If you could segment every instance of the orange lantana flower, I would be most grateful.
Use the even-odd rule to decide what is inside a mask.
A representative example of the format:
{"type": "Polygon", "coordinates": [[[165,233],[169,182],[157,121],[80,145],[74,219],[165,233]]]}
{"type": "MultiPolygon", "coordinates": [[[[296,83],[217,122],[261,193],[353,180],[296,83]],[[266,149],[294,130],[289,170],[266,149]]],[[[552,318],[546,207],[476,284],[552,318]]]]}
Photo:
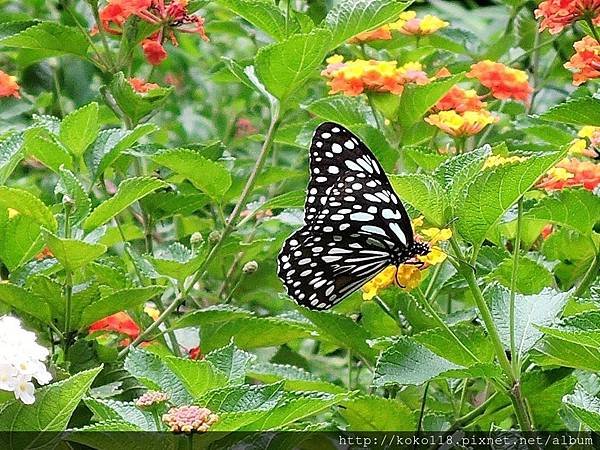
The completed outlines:
{"type": "Polygon", "coordinates": [[[565,63],[564,67],[573,72],[573,84],[577,86],[582,84],[591,79],[600,78],[600,44],[593,38],[589,36],[585,36],[582,40],[575,42],[574,47],[576,52],[571,58],[569,62],[565,63]]]}
{"type": "Polygon", "coordinates": [[[129,344],[130,340],[138,337],[140,333],[140,328],[136,323],[126,312],[122,311],[106,317],[95,322],[88,329],[89,333],[101,331],[112,332],[122,334],[127,336],[127,338],[121,341],[120,345],[124,346],[129,344]]]}
{"type": "Polygon", "coordinates": [[[8,97],[12,96],[16,98],[20,98],[19,88],[20,89],[15,77],[11,76],[0,70],[0,97],[8,97]]]}
{"type": "Polygon", "coordinates": [[[496,122],[499,119],[495,117],[487,110],[475,111],[466,111],[463,113],[459,113],[453,110],[441,111],[435,114],[432,114],[425,119],[426,122],[438,128],[451,136],[456,137],[472,136],[480,132],[488,125],[496,122]]]}
{"type": "Polygon", "coordinates": [[[542,188],[548,190],[560,190],[571,187],[580,187],[592,191],[600,184],[600,165],[590,161],[584,161],[574,158],[566,158],[560,162],[553,168],[548,171],[546,175],[537,185],[538,188],[542,188]]]}
{"type": "Polygon", "coordinates": [[[528,81],[528,76],[526,72],[508,67],[501,63],[486,60],[477,63],[471,66],[471,70],[467,74],[468,77],[475,78],[484,86],[490,89],[492,96],[502,100],[511,99],[526,101],[533,90],[528,81]]]}
{"type": "Polygon", "coordinates": [[[331,89],[330,94],[341,92],[349,96],[356,96],[366,91],[381,92],[387,92],[395,94],[401,94],[405,84],[412,83],[421,85],[429,83],[429,79],[419,63],[409,63],[397,68],[397,61],[382,61],[357,59],[345,62],[342,56],[335,55],[327,59],[328,65],[320,74],[329,79],[328,84],[331,89]]]}
{"type": "Polygon", "coordinates": [[[374,41],[377,40],[391,40],[392,36],[390,26],[386,24],[374,30],[361,33],[355,36],[348,40],[348,43],[354,43],[354,44],[374,41]]]}
{"type": "Polygon", "coordinates": [[[128,82],[137,93],[146,93],[152,90],[160,87],[158,84],[145,82],[143,79],[137,78],[128,78],[128,82]]]}
{"type": "Polygon", "coordinates": [[[542,18],[540,26],[541,31],[549,29],[550,33],[555,34],[560,32],[567,26],[587,16],[592,18],[594,24],[600,25],[600,0],[548,0],[540,3],[538,8],[535,12],[535,18],[542,18]]]}
{"type": "Polygon", "coordinates": [[[433,15],[427,15],[420,19],[416,17],[416,12],[412,11],[406,11],[400,15],[399,20],[388,25],[392,30],[396,30],[403,34],[409,35],[422,36],[434,33],[440,29],[446,27],[450,24],[433,15]]]}
{"type": "Polygon", "coordinates": [[[462,113],[466,111],[479,111],[486,107],[486,103],[481,101],[481,97],[477,95],[476,91],[472,89],[466,90],[458,86],[453,86],[442,99],[437,102],[434,108],[435,111],[443,111],[454,110],[459,113],[462,113]]]}

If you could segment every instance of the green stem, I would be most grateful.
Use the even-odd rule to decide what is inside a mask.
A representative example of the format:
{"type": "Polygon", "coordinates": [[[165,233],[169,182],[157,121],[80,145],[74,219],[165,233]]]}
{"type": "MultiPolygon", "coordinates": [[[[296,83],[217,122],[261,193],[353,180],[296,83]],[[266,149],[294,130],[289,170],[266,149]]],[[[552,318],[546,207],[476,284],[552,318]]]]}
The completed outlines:
{"type": "Polygon", "coordinates": [[[516,233],[514,242],[513,257],[513,263],[510,286],[509,311],[509,319],[510,347],[513,375],[517,380],[519,379],[520,367],[519,356],[517,351],[515,329],[515,306],[516,284],[516,280],[518,272],[520,248],[521,244],[522,221],[523,209],[523,196],[518,199],[517,209],[518,207],[517,218],[516,233]]]}
{"type": "Polygon", "coordinates": [[[426,404],[430,382],[427,382],[425,386],[425,387],[422,399],[421,404],[418,422],[417,429],[417,433],[421,431],[422,427],[422,423],[423,421],[426,404]]]}
{"type": "Polygon", "coordinates": [[[162,431],[162,426],[160,418],[158,412],[158,411],[155,406],[152,410],[152,416],[155,423],[156,429],[158,432],[162,431]]]}
{"type": "Polygon", "coordinates": [[[480,416],[483,411],[485,411],[498,394],[495,391],[493,394],[478,406],[468,413],[457,419],[453,425],[450,430],[455,430],[459,428],[463,428],[472,421],[480,416]]]}
{"type": "Polygon", "coordinates": [[[586,291],[589,287],[596,279],[599,275],[600,271],[600,252],[595,257],[590,267],[584,276],[574,292],[572,297],[580,297],[584,295],[586,291]]]}
{"type": "Polygon", "coordinates": [[[97,2],[90,2],[90,4],[99,34],[100,34],[102,43],[105,51],[106,57],[105,59],[107,67],[111,72],[115,70],[115,64],[113,56],[109,46],[105,31],[100,18],[99,13],[97,2]]]}
{"type": "Polygon", "coordinates": [[[586,14],[585,16],[585,20],[589,27],[591,31],[594,38],[599,44],[600,42],[600,37],[597,32],[596,27],[593,22],[593,18],[590,14],[586,14]]]}
{"type": "Polygon", "coordinates": [[[443,262],[440,264],[436,265],[435,269],[430,278],[429,283],[424,293],[424,297],[429,301],[430,297],[431,299],[431,294],[433,291],[435,283],[441,272],[442,267],[444,263],[443,262]]]}
{"type": "Polygon", "coordinates": [[[395,321],[399,328],[402,330],[403,326],[399,318],[392,311],[386,303],[377,294],[373,299],[378,306],[391,318],[395,321]]]}

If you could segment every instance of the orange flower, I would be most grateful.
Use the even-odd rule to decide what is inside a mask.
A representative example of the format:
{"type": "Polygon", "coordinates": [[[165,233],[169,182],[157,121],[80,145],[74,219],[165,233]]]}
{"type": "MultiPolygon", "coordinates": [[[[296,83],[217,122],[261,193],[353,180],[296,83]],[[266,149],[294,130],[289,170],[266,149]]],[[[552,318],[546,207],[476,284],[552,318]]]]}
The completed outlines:
{"type": "Polygon", "coordinates": [[[516,100],[526,101],[533,90],[528,81],[528,76],[526,72],[508,67],[501,63],[485,60],[472,65],[470,71],[466,76],[478,79],[481,84],[489,89],[494,97],[498,99],[504,100],[512,98],[516,100]]]}
{"type": "Polygon", "coordinates": [[[441,111],[436,114],[432,114],[425,119],[426,122],[438,128],[444,132],[454,137],[459,137],[475,135],[481,131],[488,125],[494,123],[498,120],[496,117],[492,116],[490,112],[486,110],[476,111],[466,111],[463,113],[459,113],[453,110],[448,111],[441,111]]]}
{"type": "Polygon", "coordinates": [[[545,240],[552,234],[553,230],[553,225],[551,224],[546,224],[542,229],[540,233],[541,237],[545,240]]]}
{"type": "Polygon", "coordinates": [[[133,77],[135,78],[129,78],[128,82],[137,93],[146,93],[152,90],[161,87],[155,83],[147,83],[142,79],[133,77]]]}
{"type": "Polygon", "coordinates": [[[565,63],[564,67],[573,72],[573,84],[578,86],[589,80],[600,77],[600,44],[593,38],[589,36],[585,36],[582,40],[575,42],[574,47],[576,52],[571,58],[569,62],[565,63]]]}
{"type": "Polygon", "coordinates": [[[434,108],[435,111],[441,111],[454,110],[459,113],[462,113],[466,111],[479,111],[486,107],[486,103],[481,101],[481,97],[477,95],[476,91],[471,89],[467,90],[463,89],[458,86],[454,86],[442,99],[438,101],[434,108]]]}
{"type": "Polygon", "coordinates": [[[356,44],[378,40],[391,40],[392,37],[389,25],[386,24],[374,30],[361,33],[349,39],[348,43],[356,44]]]}
{"type": "Polygon", "coordinates": [[[15,77],[11,76],[0,70],[0,97],[7,97],[12,96],[16,98],[20,98],[19,88],[20,89],[15,77]]]}
{"type": "Polygon", "coordinates": [[[324,77],[329,78],[328,84],[331,88],[330,94],[341,92],[349,96],[356,96],[366,91],[385,92],[396,94],[401,94],[406,83],[426,84],[430,81],[419,63],[409,63],[397,68],[397,61],[388,61],[364,60],[360,59],[344,62],[343,57],[339,55],[335,55],[327,59],[328,65],[321,73],[324,77]]]}
{"type": "Polygon", "coordinates": [[[553,168],[548,171],[546,175],[537,185],[538,188],[542,188],[549,191],[554,190],[560,190],[571,187],[580,187],[592,191],[600,184],[600,165],[590,161],[584,161],[574,158],[566,158],[560,162],[553,168]]]}
{"type": "Polygon", "coordinates": [[[47,258],[55,257],[51,250],[47,247],[44,247],[40,252],[35,255],[35,259],[38,261],[41,261],[47,258]]]}
{"type": "MultiPolygon", "coordinates": [[[[113,332],[125,335],[132,339],[134,339],[138,337],[140,333],[140,328],[127,313],[122,311],[106,317],[93,323],[89,328],[89,333],[101,331],[113,332]]],[[[122,341],[121,344],[127,345],[129,338],[126,342],[122,341]]]]}
{"type": "Polygon", "coordinates": [[[535,18],[542,18],[540,29],[542,31],[549,28],[550,33],[555,34],[560,32],[567,26],[586,17],[591,17],[595,25],[600,25],[600,0],[548,0],[542,2],[535,11],[535,18]]]}
{"type": "Polygon", "coordinates": [[[147,39],[143,41],[142,46],[144,54],[148,62],[153,65],[158,65],[162,63],[168,56],[166,51],[160,42],[156,40],[147,39]]]}
{"type": "Polygon", "coordinates": [[[420,19],[416,17],[416,12],[412,11],[406,11],[400,15],[399,20],[389,25],[390,29],[399,31],[401,34],[420,36],[428,35],[434,33],[440,29],[446,27],[450,24],[433,15],[427,15],[420,19]]]}

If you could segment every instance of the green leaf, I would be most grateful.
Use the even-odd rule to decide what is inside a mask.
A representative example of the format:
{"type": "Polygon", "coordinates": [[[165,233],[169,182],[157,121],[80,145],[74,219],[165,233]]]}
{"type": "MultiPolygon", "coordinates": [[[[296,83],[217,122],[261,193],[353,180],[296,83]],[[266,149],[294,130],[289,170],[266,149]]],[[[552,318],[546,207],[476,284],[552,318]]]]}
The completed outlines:
{"type": "MultiPolygon", "coordinates": [[[[519,256],[518,269],[516,273],[515,287],[517,292],[526,295],[539,293],[544,287],[549,287],[553,284],[554,280],[552,273],[542,265],[524,256],[519,256]]],[[[488,276],[490,279],[499,281],[504,287],[510,287],[511,283],[513,268],[513,258],[511,257],[502,261],[488,276]]]]}
{"type": "Polygon", "coordinates": [[[261,48],[255,58],[255,66],[258,77],[269,92],[283,102],[301,88],[305,81],[313,75],[320,66],[327,52],[331,39],[331,32],[321,29],[315,29],[311,33],[294,35],[284,41],[261,48]]]}
{"type": "Polygon", "coordinates": [[[302,208],[305,202],[306,192],[305,190],[298,190],[294,191],[290,191],[274,197],[260,205],[259,207],[251,211],[252,212],[239,223],[244,223],[250,220],[260,211],[280,209],[293,208],[302,208]]]}
{"type": "Polygon", "coordinates": [[[34,295],[26,289],[10,283],[0,283],[0,302],[10,306],[16,310],[36,318],[45,323],[50,323],[51,319],[51,314],[49,306],[40,298],[34,295]]]}
{"type": "Polygon", "coordinates": [[[42,230],[48,247],[55,257],[65,269],[73,271],[83,267],[93,261],[106,252],[107,247],[101,244],[92,243],[88,243],[81,240],[61,238],[46,230],[42,230]]]}
{"type": "MultiPolygon", "coordinates": [[[[538,294],[525,296],[520,294],[515,294],[515,342],[517,351],[520,358],[533,348],[539,339],[544,335],[537,327],[551,325],[564,307],[569,294],[546,288],[538,294]]],[[[509,318],[510,296],[509,290],[495,283],[487,289],[483,294],[490,300],[492,315],[498,331],[506,349],[510,349],[510,322],[509,318]]]]}
{"type": "Polygon", "coordinates": [[[17,214],[4,222],[0,221],[0,258],[2,262],[11,272],[31,260],[43,247],[40,231],[40,225],[30,217],[21,214],[17,214]]]}
{"type": "Polygon", "coordinates": [[[125,402],[108,399],[85,398],[83,403],[94,413],[94,418],[103,422],[117,420],[126,422],[135,426],[142,430],[149,431],[157,431],[155,422],[151,412],[142,410],[136,406],[133,402],[125,402]]]}
{"type": "Polygon", "coordinates": [[[433,176],[444,186],[449,195],[450,204],[454,204],[463,193],[463,187],[468,183],[472,181],[474,177],[480,173],[486,159],[491,153],[491,148],[488,144],[483,147],[470,152],[453,156],[440,165],[434,172],[433,176]]]}
{"type": "MultiPolygon", "coordinates": [[[[592,347],[594,350],[600,348],[600,311],[595,310],[587,311],[571,316],[563,318],[560,322],[549,326],[540,326],[539,329],[544,333],[557,339],[566,341],[586,347],[592,347]]],[[[588,350],[581,349],[583,352],[588,350]]]]}
{"type": "Polygon", "coordinates": [[[256,27],[272,37],[276,40],[282,40],[289,35],[299,30],[299,26],[297,22],[293,20],[287,21],[285,15],[278,7],[271,3],[258,0],[218,0],[218,3],[242,17],[256,27]]]}
{"type": "Polygon", "coordinates": [[[32,155],[42,163],[53,171],[58,174],[60,167],[64,166],[70,169],[74,168],[71,156],[67,150],[59,143],[57,138],[44,128],[38,127],[28,129],[24,134],[23,148],[26,154],[32,155]]]}
{"type": "Polygon", "coordinates": [[[367,396],[362,396],[342,403],[343,409],[340,409],[340,413],[348,423],[350,431],[372,432],[381,431],[414,431],[416,428],[416,421],[412,410],[407,405],[396,399],[388,399],[372,395],[367,396]]]}
{"type": "Polygon", "coordinates": [[[171,244],[156,257],[147,257],[157,272],[162,275],[170,277],[176,280],[182,281],[186,278],[194,273],[201,265],[205,259],[205,252],[199,252],[189,249],[179,242],[176,242],[171,244]]]}
{"type": "Polygon", "coordinates": [[[438,355],[409,337],[400,336],[397,342],[386,349],[378,359],[373,384],[380,387],[392,384],[407,385],[420,385],[435,378],[455,378],[490,377],[499,375],[498,367],[491,364],[477,364],[467,368],[453,363],[438,355]]]}
{"type": "Polygon", "coordinates": [[[23,157],[22,142],[23,144],[23,134],[19,133],[15,133],[5,138],[0,141],[0,184],[3,184],[11,174],[23,157]]]}
{"type": "Polygon", "coordinates": [[[168,357],[163,360],[169,369],[176,375],[186,388],[189,393],[196,399],[211,390],[223,387],[227,385],[228,379],[224,373],[216,369],[210,361],[206,360],[199,361],[174,357],[168,357]]]}
{"type": "Polygon", "coordinates": [[[589,191],[582,189],[566,189],[549,196],[545,197],[541,200],[531,209],[524,214],[525,219],[534,219],[544,221],[544,223],[550,222],[577,230],[585,235],[589,235],[595,225],[600,219],[600,198],[589,191]]]}
{"type": "Polygon", "coordinates": [[[213,366],[225,375],[229,384],[240,384],[244,382],[247,370],[250,365],[256,358],[256,356],[239,349],[231,341],[227,346],[213,351],[206,355],[205,360],[213,364],[213,366]]]}
{"type": "Polygon", "coordinates": [[[157,296],[163,293],[164,288],[159,286],[151,286],[147,287],[124,289],[116,291],[88,305],[83,311],[79,320],[73,320],[74,324],[74,329],[78,328],[82,328],[98,320],[118,312],[136,307],[157,296]]]}
{"type": "Polygon", "coordinates": [[[186,326],[200,326],[203,349],[207,351],[227,345],[233,337],[237,346],[244,349],[275,346],[310,336],[311,330],[300,322],[280,317],[258,317],[251,312],[242,313],[236,308],[216,306],[197,311],[186,316],[174,325],[175,328],[186,326]]]}
{"type": "Polygon", "coordinates": [[[118,72],[113,78],[110,83],[106,88],[114,100],[119,109],[131,120],[133,124],[138,124],[140,120],[154,112],[158,111],[165,102],[172,91],[172,87],[156,87],[145,93],[138,93],[133,88],[122,72],[118,72]]]}
{"type": "Polygon", "coordinates": [[[565,155],[565,151],[530,155],[525,161],[514,163],[508,163],[501,166],[484,170],[476,175],[473,181],[463,187],[463,195],[456,208],[457,214],[461,216],[456,227],[463,238],[477,246],[483,242],[488,231],[517,200],[534,185],[537,180],[550,168],[565,155]]]}
{"type": "Polygon", "coordinates": [[[171,401],[176,404],[190,404],[193,400],[183,384],[159,356],[136,348],[131,348],[124,363],[124,368],[149,389],[161,391],[169,394],[171,401]]]}
{"type": "Polygon", "coordinates": [[[59,171],[60,181],[55,190],[55,192],[61,192],[64,196],[68,196],[74,204],[69,214],[72,225],[78,225],[89,215],[92,206],[89,198],[85,190],[80,182],[72,172],[62,167],[59,171]]]}
{"type": "Polygon", "coordinates": [[[158,128],[152,124],[143,124],[138,126],[131,130],[125,130],[114,128],[100,131],[95,141],[86,151],[84,155],[87,165],[94,177],[94,181],[112,164],[121,156],[122,152],[130,147],[142,137],[155,131],[158,128]]]}
{"type": "Polygon", "coordinates": [[[49,448],[44,446],[48,441],[58,437],[49,432],[57,432],[65,430],[73,412],[89,389],[92,383],[103,367],[99,367],[94,369],[83,371],[64,380],[36,390],[36,403],[27,406],[18,400],[13,400],[0,405],[0,431],[11,431],[10,435],[4,434],[0,441],[8,438],[12,441],[8,447],[6,442],[2,443],[2,448],[49,448]],[[30,433],[20,434],[16,431],[26,431],[30,433]]]}
{"type": "Polygon", "coordinates": [[[69,27],[53,22],[42,22],[24,29],[18,33],[8,36],[4,35],[0,35],[0,44],[7,47],[13,47],[40,51],[40,55],[47,57],[55,56],[67,53],[79,56],[86,56],[89,44],[87,38],[81,31],[74,27],[69,27]]]}
{"type": "Polygon", "coordinates": [[[409,174],[407,175],[390,175],[390,181],[395,191],[402,201],[406,202],[423,214],[428,221],[437,226],[443,226],[445,223],[445,211],[447,203],[446,194],[442,186],[434,178],[424,174],[409,174]]]}
{"type": "Polygon", "coordinates": [[[32,194],[24,190],[0,186],[0,206],[13,209],[26,216],[31,218],[39,224],[46,227],[51,230],[56,230],[57,223],[50,209],[40,200],[32,194]]]}
{"type": "Polygon", "coordinates": [[[199,404],[203,405],[212,411],[225,412],[240,412],[252,410],[270,410],[275,408],[284,395],[283,383],[276,383],[269,385],[243,385],[214,389],[201,396],[196,400],[199,404]]]}
{"type": "Polygon", "coordinates": [[[152,156],[153,161],[168,168],[190,180],[195,187],[204,192],[216,200],[221,200],[223,196],[231,186],[231,175],[225,167],[218,163],[205,158],[193,150],[180,148],[163,151],[152,156]]]}
{"type": "Polygon", "coordinates": [[[432,172],[441,164],[447,160],[447,156],[441,154],[436,150],[426,147],[404,147],[401,152],[412,160],[416,166],[421,168],[427,172],[432,172]]]}
{"type": "Polygon", "coordinates": [[[62,121],[60,127],[59,137],[62,143],[69,149],[71,153],[77,157],[81,156],[92,142],[96,139],[100,128],[99,116],[99,107],[97,103],[92,102],[68,114],[62,121]]]}
{"type": "Polygon", "coordinates": [[[88,232],[100,226],[120,213],[134,203],[154,191],[167,185],[164,181],[151,177],[138,177],[127,179],[121,182],[115,195],[97,206],[84,222],[83,226],[84,230],[88,232]]]}
{"type": "Polygon", "coordinates": [[[409,6],[411,2],[382,0],[344,0],[331,9],[324,20],[325,25],[331,30],[332,38],[329,44],[329,49],[334,49],[352,37],[360,33],[372,30],[397,19],[402,11],[409,6]]]}
{"type": "Polygon", "coordinates": [[[600,99],[593,97],[570,98],[565,102],[550,108],[539,116],[540,118],[549,121],[577,125],[583,125],[600,126],[600,99]]]}
{"type": "Polygon", "coordinates": [[[331,312],[326,313],[322,312],[314,311],[298,306],[297,309],[316,326],[322,339],[329,341],[343,348],[350,349],[363,358],[370,362],[374,362],[378,352],[372,348],[367,344],[367,340],[372,338],[363,327],[360,326],[349,317],[339,314],[331,312]]]}
{"type": "Polygon", "coordinates": [[[248,372],[249,377],[265,383],[273,383],[284,380],[284,389],[295,391],[318,391],[332,393],[336,393],[345,392],[345,389],[341,387],[320,379],[311,373],[303,369],[289,365],[268,363],[258,363],[251,366],[248,372]]]}
{"type": "Polygon", "coordinates": [[[398,113],[398,120],[402,127],[408,129],[419,121],[450,89],[464,78],[464,73],[462,73],[437,80],[425,85],[418,85],[410,84],[406,85],[400,99],[400,103],[398,113]]]}
{"type": "Polygon", "coordinates": [[[530,353],[534,362],[541,367],[548,366],[554,367],[559,366],[567,367],[595,372],[600,372],[600,349],[584,346],[563,339],[559,339],[549,336],[545,336],[530,353]]]}
{"type": "Polygon", "coordinates": [[[339,123],[347,127],[356,124],[370,123],[371,125],[375,125],[373,116],[367,104],[359,97],[349,97],[342,95],[337,95],[333,96],[329,96],[318,99],[308,104],[305,108],[308,112],[328,121],[339,123]]]}
{"type": "Polygon", "coordinates": [[[600,430],[600,399],[587,393],[581,386],[577,386],[574,393],[564,397],[563,402],[572,413],[584,424],[589,427],[591,431],[596,431],[600,430]]]}

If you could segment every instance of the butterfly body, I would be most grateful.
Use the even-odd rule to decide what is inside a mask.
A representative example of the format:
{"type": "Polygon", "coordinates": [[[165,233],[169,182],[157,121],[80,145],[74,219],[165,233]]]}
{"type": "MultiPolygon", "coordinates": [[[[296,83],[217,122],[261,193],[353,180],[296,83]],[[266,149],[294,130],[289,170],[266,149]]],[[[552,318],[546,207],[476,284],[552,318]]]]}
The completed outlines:
{"type": "Polygon", "coordinates": [[[310,149],[310,178],[305,206],[305,225],[286,240],[278,258],[278,274],[285,286],[288,294],[298,303],[313,309],[328,309],[359,288],[389,265],[400,265],[419,255],[428,254],[428,245],[414,240],[410,219],[376,158],[361,140],[338,123],[327,122],[320,125],[314,133],[310,149]]]}

